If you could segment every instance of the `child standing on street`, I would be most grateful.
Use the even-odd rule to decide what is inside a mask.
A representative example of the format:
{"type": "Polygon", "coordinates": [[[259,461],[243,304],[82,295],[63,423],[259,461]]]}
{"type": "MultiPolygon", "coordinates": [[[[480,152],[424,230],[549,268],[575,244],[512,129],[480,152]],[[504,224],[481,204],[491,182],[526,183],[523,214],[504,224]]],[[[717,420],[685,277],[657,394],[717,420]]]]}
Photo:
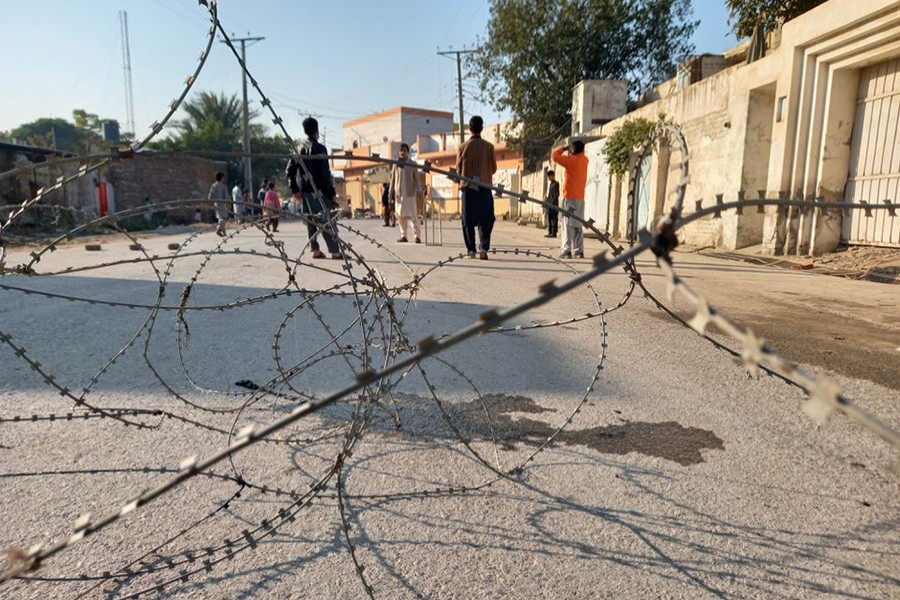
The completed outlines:
{"type": "Polygon", "coordinates": [[[265,228],[277,233],[279,221],[278,215],[281,208],[281,203],[277,192],[275,189],[275,182],[269,182],[268,187],[264,199],[264,217],[266,217],[266,221],[265,228]]]}

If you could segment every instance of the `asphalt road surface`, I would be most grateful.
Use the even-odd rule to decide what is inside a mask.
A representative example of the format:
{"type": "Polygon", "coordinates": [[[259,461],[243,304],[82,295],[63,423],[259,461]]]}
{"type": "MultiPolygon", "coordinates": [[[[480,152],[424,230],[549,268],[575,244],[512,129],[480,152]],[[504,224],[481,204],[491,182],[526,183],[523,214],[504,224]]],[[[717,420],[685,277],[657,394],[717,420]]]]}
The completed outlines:
{"type": "MultiPolygon", "coordinates": [[[[364,598],[428,598],[900,598],[900,479],[887,470],[898,454],[875,435],[839,415],[820,428],[802,412],[803,392],[774,376],[749,377],[733,356],[664,315],[618,270],[516,319],[507,329],[482,334],[387,380],[363,398],[353,395],[297,422],[64,550],[23,579],[0,584],[0,597],[13,599],[154,597],[230,599],[364,598]]],[[[306,250],[295,273],[258,230],[245,230],[221,246],[211,230],[190,239],[170,266],[167,244],[188,241],[188,234],[146,236],[141,243],[154,261],[123,262],[142,257],[121,236],[104,239],[99,252],[87,252],[82,239],[47,254],[35,268],[52,276],[5,275],[0,281],[0,332],[13,336],[0,351],[0,547],[25,547],[67,539],[79,515],[115,513],[130,497],[172,478],[185,456],[208,457],[228,446],[242,426],[271,424],[309,398],[321,398],[352,383],[357,373],[390,365],[429,334],[439,338],[478,320],[480,313],[525,301],[549,280],[565,281],[590,261],[559,261],[541,231],[498,222],[491,260],[447,259],[463,252],[458,223],[445,224],[443,245],[398,244],[396,231],[370,220],[346,222],[376,241],[343,232],[365,262],[312,261],[306,250]],[[75,398],[103,411],[105,418],[76,405],[75,398]],[[13,287],[45,292],[27,295],[13,287]]],[[[900,427],[900,332],[897,288],[676,253],[675,264],[684,279],[737,321],[752,327],[790,358],[837,381],[848,397],[895,428],[900,427]]],[[[283,221],[277,238],[292,261],[306,244],[305,227],[283,221]]],[[[649,256],[637,262],[649,291],[664,298],[662,280],[649,256]]],[[[9,252],[8,265],[26,262],[31,248],[9,252]]],[[[602,248],[599,241],[588,240],[588,256],[602,248]]]]}

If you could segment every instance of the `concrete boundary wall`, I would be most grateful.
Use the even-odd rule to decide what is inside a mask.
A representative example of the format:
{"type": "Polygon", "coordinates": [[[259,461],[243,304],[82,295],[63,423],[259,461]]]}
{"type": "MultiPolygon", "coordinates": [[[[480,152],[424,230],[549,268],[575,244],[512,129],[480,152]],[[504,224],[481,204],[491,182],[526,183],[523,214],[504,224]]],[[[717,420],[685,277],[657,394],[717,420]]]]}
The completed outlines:
{"type": "MultiPolygon", "coordinates": [[[[641,117],[656,121],[662,114],[682,127],[690,152],[690,178],[685,199],[688,214],[699,199],[709,206],[720,193],[726,201],[735,200],[739,191],[753,198],[761,192],[772,198],[780,193],[832,201],[844,200],[861,69],[900,57],[900,0],[831,0],[783,25],[779,46],[757,62],[733,66],[646,105],[589,132],[586,153],[591,161],[602,161],[601,149],[605,139],[630,119],[641,117]]],[[[691,246],[730,249],[759,245],[768,253],[818,253],[834,249],[840,241],[841,211],[824,211],[819,214],[796,214],[770,207],[763,216],[755,211],[725,212],[721,219],[705,218],[684,229],[683,240],[691,246]]],[[[589,193],[605,205],[597,208],[597,224],[619,238],[627,238],[628,213],[635,209],[627,202],[627,179],[610,177],[606,168],[590,171],[603,181],[589,181],[589,193]]],[[[669,148],[659,144],[653,151],[649,176],[651,218],[668,212],[673,198],[665,197],[678,176],[669,148]]]]}

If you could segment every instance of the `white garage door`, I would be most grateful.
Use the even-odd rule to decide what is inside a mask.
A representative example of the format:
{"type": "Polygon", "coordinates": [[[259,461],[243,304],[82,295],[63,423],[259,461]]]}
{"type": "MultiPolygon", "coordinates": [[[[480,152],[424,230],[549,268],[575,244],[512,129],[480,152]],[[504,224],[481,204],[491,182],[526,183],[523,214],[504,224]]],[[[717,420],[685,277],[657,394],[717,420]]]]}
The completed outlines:
{"type": "MultiPolygon", "coordinates": [[[[860,73],[860,83],[857,109],[852,140],[849,176],[845,196],[846,200],[881,204],[885,198],[900,204],[900,131],[898,127],[900,106],[900,60],[892,60],[863,69],[860,73]]],[[[871,211],[871,216],[866,216],[864,211],[853,211],[850,217],[844,219],[842,237],[844,242],[856,244],[900,246],[900,213],[893,217],[885,210],[871,211]]]]}

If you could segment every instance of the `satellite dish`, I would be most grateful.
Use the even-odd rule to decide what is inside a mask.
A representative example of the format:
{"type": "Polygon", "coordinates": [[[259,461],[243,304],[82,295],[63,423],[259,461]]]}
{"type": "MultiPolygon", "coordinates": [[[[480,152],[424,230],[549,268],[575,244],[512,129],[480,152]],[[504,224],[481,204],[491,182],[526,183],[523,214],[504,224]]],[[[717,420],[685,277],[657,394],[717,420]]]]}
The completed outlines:
{"type": "Polygon", "coordinates": [[[387,136],[383,136],[383,142],[388,142],[389,138],[387,136]]]}

